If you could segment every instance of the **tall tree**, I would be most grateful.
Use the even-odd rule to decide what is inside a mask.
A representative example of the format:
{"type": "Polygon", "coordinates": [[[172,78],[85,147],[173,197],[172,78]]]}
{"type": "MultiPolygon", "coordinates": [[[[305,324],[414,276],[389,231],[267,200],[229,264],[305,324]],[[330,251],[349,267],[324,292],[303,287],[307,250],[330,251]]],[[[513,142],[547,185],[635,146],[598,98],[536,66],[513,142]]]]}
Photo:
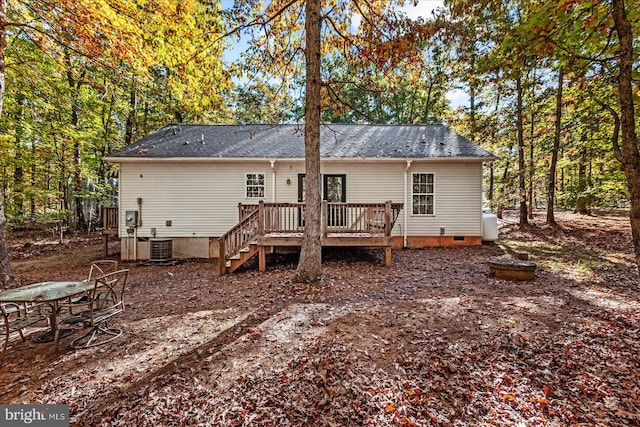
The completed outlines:
{"type": "Polygon", "coordinates": [[[237,27],[229,32],[248,31],[252,37],[251,46],[246,56],[249,60],[246,67],[254,72],[266,74],[284,88],[288,88],[304,68],[305,76],[305,136],[306,202],[305,235],[298,267],[292,281],[311,282],[321,279],[321,199],[319,143],[321,111],[329,105],[329,100],[341,100],[340,89],[330,77],[322,74],[321,64],[322,56],[338,55],[350,68],[364,70],[371,65],[381,70],[390,70],[398,67],[400,62],[416,55],[413,49],[421,33],[415,32],[406,17],[399,15],[383,0],[354,1],[342,0],[328,3],[323,15],[321,0],[278,0],[270,2],[265,6],[262,1],[248,0],[236,3],[233,13],[238,21],[237,27]],[[356,29],[352,25],[355,17],[362,18],[356,29]],[[302,51],[305,59],[303,64],[300,58],[302,51]]]}
{"type": "Polygon", "coordinates": [[[557,224],[555,219],[554,208],[555,204],[556,176],[558,157],[560,147],[562,124],[562,103],[563,91],[564,73],[562,67],[559,68],[557,81],[558,79],[556,94],[554,137],[553,138],[552,156],[550,161],[547,185],[547,213],[546,220],[547,224],[553,225],[557,224]]]}
{"type": "MultiPolygon", "coordinates": [[[[6,218],[4,210],[3,197],[0,191],[0,283],[3,287],[15,281],[12,274],[8,250],[6,230],[6,218]]],[[[0,117],[2,116],[2,112],[5,90],[5,53],[7,45],[6,38],[7,10],[7,5],[6,0],[0,0],[0,117]]]]}
{"type": "Polygon", "coordinates": [[[519,199],[519,224],[522,226],[528,224],[527,201],[525,174],[525,150],[524,135],[523,112],[523,99],[522,76],[516,76],[516,89],[517,93],[516,108],[516,129],[518,145],[518,157],[519,199]]]}
{"type": "Polygon", "coordinates": [[[617,148],[618,141],[614,139],[614,149],[619,150],[621,155],[620,160],[627,179],[629,189],[631,206],[630,211],[630,220],[637,265],[640,269],[640,154],[636,129],[633,82],[634,66],[639,61],[634,52],[634,35],[628,15],[633,8],[638,19],[638,5],[626,7],[624,0],[612,0],[612,12],[615,29],[619,43],[619,49],[615,58],[618,69],[617,85],[620,108],[621,147],[617,148]]]}
{"type": "Polygon", "coordinates": [[[293,283],[312,283],[322,279],[321,255],[321,195],[320,146],[321,76],[321,40],[320,35],[321,21],[321,0],[305,0],[305,39],[306,79],[305,104],[305,145],[306,207],[305,229],[298,266],[292,279],[293,283]]]}
{"type": "Polygon", "coordinates": [[[637,265],[640,267],[640,158],[636,122],[633,73],[639,59],[634,47],[634,28],[632,21],[637,25],[640,8],[637,2],[625,2],[625,0],[581,0],[562,2],[546,0],[526,5],[532,13],[527,27],[532,43],[542,50],[555,49],[568,59],[564,64],[573,72],[581,75],[586,89],[601,84],[601,81],[609,81],[615,88],[616,106],[599,100],[614,119],[612,149],[621,165],[626,177],[630,203],[630,219],[637,265]]]}

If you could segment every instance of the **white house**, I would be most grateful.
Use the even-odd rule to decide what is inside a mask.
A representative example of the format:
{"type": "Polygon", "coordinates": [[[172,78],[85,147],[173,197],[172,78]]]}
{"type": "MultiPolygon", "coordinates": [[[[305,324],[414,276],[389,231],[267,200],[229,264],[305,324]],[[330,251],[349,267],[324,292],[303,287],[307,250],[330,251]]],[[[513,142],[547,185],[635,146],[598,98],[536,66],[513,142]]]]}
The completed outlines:
{"type": "MultiPolygon", "coordinates": [[[[170,242],[170,258],[199,257],[219,257],[219,239],[260,202],[269,206],[304,202],[304,125],[167,125],[105,159],[119,164],[119,231],[123,259],[149,259],[154,242],[170,242]]],[[[347,208],[361,204],[376,204],[379,214],[384,213],[384,202],[393,202],[392,225],[386,230],[387,244],[396,247],[479,245],[483,235],[483,200],[482,177],[483,163],[493,161],[493,155],[443,125],[382,125],[332,124],[321,126],[321,166],[323,199],[339,207],[325,221],[329,225],[351,226],[340,231],[362,231],[351,222],[358,215],[364,218],[364,213],[345,213],[347,208]]],[[[301,228],[304,224],[301,205],[287,205],[301,228]]],[[[268,220],[282,222],[287,214],[282,211],[268,220]]]]}

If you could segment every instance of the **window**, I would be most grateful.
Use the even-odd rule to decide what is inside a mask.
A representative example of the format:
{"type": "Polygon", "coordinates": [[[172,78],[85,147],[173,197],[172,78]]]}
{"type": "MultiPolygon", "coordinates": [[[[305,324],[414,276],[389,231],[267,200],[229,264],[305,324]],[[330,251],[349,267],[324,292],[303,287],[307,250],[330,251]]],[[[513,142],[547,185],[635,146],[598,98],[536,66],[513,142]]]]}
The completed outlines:
{"type": "Polygon", "coordinates": [[[412,180],[412,213],[418,215],[434,215],[434,174],[430,173],[413,173],[412,180]]]}
{"type": "Polygon", "coordinates": [[[261,198],[265,196],[265,174],[261,173],[247,173],[246,176],[246,198],[261,198]]]}

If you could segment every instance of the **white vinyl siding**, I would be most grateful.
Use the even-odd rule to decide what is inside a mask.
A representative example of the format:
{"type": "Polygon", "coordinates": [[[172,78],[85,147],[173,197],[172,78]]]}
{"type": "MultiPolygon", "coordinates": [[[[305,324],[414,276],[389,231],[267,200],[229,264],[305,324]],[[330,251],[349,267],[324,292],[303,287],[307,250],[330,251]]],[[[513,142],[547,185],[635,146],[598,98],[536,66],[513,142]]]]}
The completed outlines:
{"type": "MultiPolygon", "coordinates": [[[[151,237],[151,228],[156,228],[156,237],[220,237],[238,222],[238,203],[257,203],[259,198],[247,198],[247,174],[263,174],[264,181],[262,201],[297,202],[298,174],[304,173],[304,160],[276,160],[272,169],[269,160],[259,159],[235,162],[229,161],[159,161],[124,162],[120,164],[120,223],[121,237],[127,237],[123,213],[128,210],[138,210],[137,198],[141,198],[141,225],[136,231],[138,237],[151,237]]],[[[440,227],[446,227],[446,235],[480,236],[482,228],[482,164],[473,163],[414,160],[408,170],[406,160],[359,161],[355,160],[322,161],[322,174],[346,174],[347,203],[383,203],[388,200],[398,204],[405,201],[405,173],[407,173],[406,187],[407,231],[408,236],[439,236],[440,227]],[[412,178],[414,173],[429,173],[434,175],[434,215],[412,215],[412,178]]],[[[402,211],[391,234],[397,236],[403,235],[404,212],[402,211]]]]}
{"type": "MultiPolygon", "coordinates": [[[[241,164],[229,162],[216,163],[210,162],[158,162],[120,163],[120,211],[138,210],[137,198],[143,199],[141,212],[142,226],[136,230],[138,237],[151,237],[151,228],[155,228],[157,237],[220,237],[238,222],[238,203],[257,203],[258,199],[246,199],[246,174],[264,167],[265,161],[241,164]]],[[[264,173],[265,178],[264,195],[265,200],[270,200],[271,196],[270,174],[264,173]]],[[[120,215],[120,228],[122,237],[126,237],[126,228],[124,224],[124,215],[120,215]]]]}
{"type": "MultiPolygon", "coordinates": [[[[426,172],[434,174],[434,215],[409,215],[406,233],[410,236],[439,236],[441,226],[445,228],[445,236],[481,236],[482,232],[482,165],[478,163],[446,163],[442,162],[430,164],[413,162],[410,172],[426,172]]],[[[411,178],[410,176],[408,191],[411,195],[411,178]]]]}

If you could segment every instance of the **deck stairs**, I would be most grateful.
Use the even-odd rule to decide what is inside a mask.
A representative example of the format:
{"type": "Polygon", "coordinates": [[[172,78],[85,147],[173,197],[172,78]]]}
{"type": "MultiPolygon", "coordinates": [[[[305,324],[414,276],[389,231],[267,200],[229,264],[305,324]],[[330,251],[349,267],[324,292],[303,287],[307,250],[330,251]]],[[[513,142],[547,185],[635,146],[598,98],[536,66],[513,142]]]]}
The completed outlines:
{"type": "Polygon", "coordinates": [[[247,215],[223,236],[219,240],[219,254],[221,258],[220,267],[220,275],[231,273],[235,271],[258,253],[259,249],[257,242],[257,238],[259,234],[259,229],[258,225],[259,213],[257,209],[247,215]]]}
{"type": "Polygon", "coordinates": [[[226,273],[232,273],[252,258],[258,253],[259,249],[257,242],[253,241],[246,246],[242,248],[235,254],[226,260],[226,273]]]}

